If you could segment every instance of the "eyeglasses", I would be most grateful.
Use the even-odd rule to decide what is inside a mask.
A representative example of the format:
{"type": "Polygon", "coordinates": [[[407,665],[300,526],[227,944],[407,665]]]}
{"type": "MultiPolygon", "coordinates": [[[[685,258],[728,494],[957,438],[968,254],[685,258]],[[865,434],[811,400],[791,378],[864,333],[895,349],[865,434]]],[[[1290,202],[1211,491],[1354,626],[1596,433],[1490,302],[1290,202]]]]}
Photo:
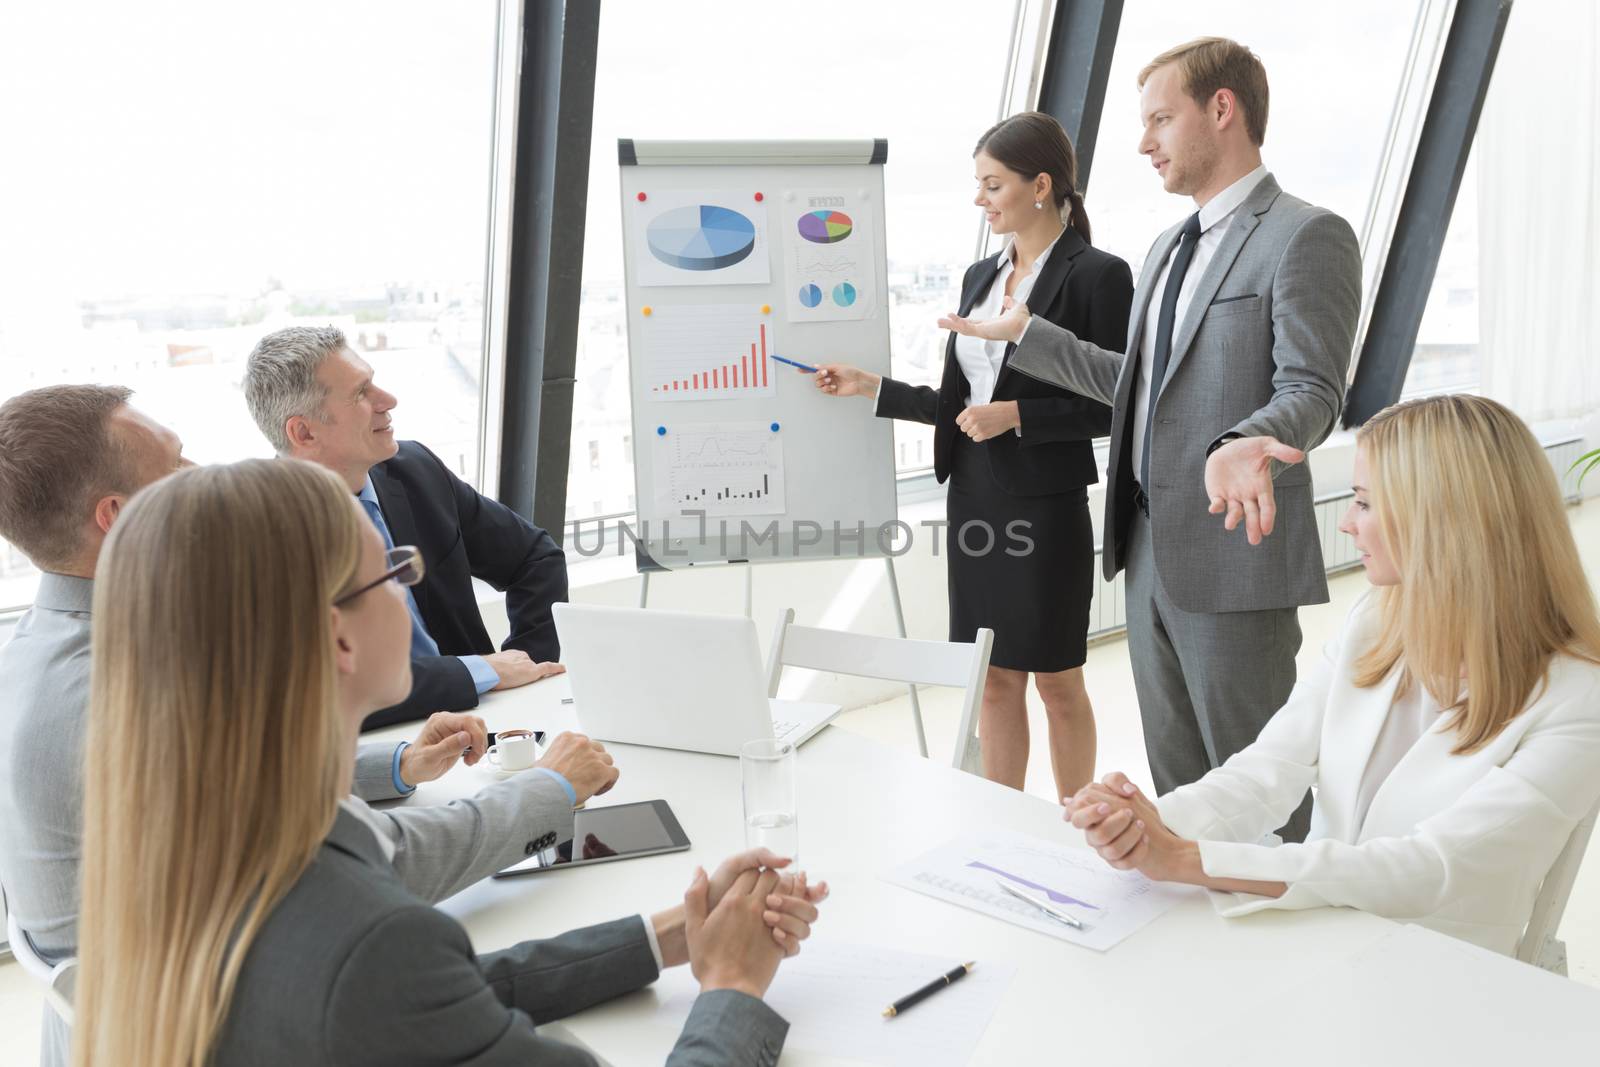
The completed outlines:
{"type": "Polygon", "coordinates": [[[402,586],[414,586],[421,581],[425,573],[425,565],[419,549],[414,546],[399,546],[385,551],[385,572],[378,578],[336,599],[333,606],[337,607],[345,605],[367,592],[391,580],[395,580],[402,586]]]}

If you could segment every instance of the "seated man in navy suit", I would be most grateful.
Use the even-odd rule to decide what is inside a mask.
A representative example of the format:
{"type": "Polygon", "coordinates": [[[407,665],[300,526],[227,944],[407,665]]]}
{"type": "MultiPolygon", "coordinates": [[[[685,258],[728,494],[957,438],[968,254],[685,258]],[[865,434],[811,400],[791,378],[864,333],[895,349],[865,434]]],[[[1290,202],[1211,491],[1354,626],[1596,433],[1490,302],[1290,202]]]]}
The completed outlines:
{"type": "Polygon", "coordinates": [[[413,626],[412,647],[413,690],[405,702],[367,717],[366,729],[424,717],[435,711],[472,709],[486,691],[518,687],[563,670],[550,605],[568,598],[564,552],[547,532],[463,482],[421,443],[395,440],[391,414],[398,400],[374,384],[372,368],[350,348],[341,330],[330,327],[287,327],[262,338],[248,358],[243,388],[252,417],[279,455],[313,461],[332,470],[345,480],[389,546],[415,545],[422,553],[426,576],[408,591],[413,626]],[[474,576],[504,592],[511,631],[500,652],[495,650],[479,614],[471,580],[474,576]]]}

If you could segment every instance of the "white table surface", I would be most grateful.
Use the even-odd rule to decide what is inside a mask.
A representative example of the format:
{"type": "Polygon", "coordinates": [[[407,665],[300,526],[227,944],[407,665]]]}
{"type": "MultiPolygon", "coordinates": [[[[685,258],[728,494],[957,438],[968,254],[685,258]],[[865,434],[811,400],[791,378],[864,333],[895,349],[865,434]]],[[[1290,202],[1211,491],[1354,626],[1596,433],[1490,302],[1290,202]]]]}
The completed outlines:
{"type": "MultiPolygon", "coordinates": [[[[1224,1062],[1230,1057],[1219,1036],[1238,1032],[1241,1050],[1260,1027],[1263,1010],[1284,1011],[1283,992],[1348,965],[1401,928],[1386,920],[1346,909],[1259,913],[1236,921],[1219,917],[1202,891],[1104,955],[885,883],[879,873],[945,842],[962,829],[997,826],[1079,845],[1082,835],[1062,822],[1058,806],[831,726],[798,750],[799,846],[805,869],[832,886],[814,937],[961,959],[1007,961],[1019,968],[971,1063],[1012,1064],[1089,1057],[1117,1063],[1224,1062]]],[[[625,745],[609,745],[622,774],[615,788],[594,805],[666,798],[694,845],[684,852],[513,879],[483,881],[441,905],[465,924],[479,952],[634,913],[658,911],[679,901],[697,863],[708,868],[744,846],[738,759],[625,745]]],[[[693,979],[680,967],[653,986],[547,1027],[616,1064],[661,1064],[678,1035],[657,1013],[661,990],[693,979]]],[[[519,726],[553,732],[576,728],[564,676],[487,697],[479,710],[493,731],[519,726]]],[[[401,803],[440,803],[475,792],[493,780],[484,768],[459,766],[401,803]]],[[[1477,981],[1520,989],[1525,966],[1489,953],[1461,955],[1460,966],[1478,969],[1477,981]]],[[[1421,1001],[1365,1006],[1388,1017],[1388,1026],[1416,1019],[1421,1001]]],[[[1309,994],[1303,1016],[1307,1038],[1328,1025],[1309,994]]],[[[812,1065],[839,1062],[790,1049],[783,1063],[812,1065]]],[[[367,734],[367,740],[412,737],[416,723],[367,734]]],[[[1549,998],[1522,997],[1523,1022],[1549,998]]],[[[1447,1014],[1437,1024],[1457,1029],[1471,1023],[1447,1014]]],[[[1561,1027],[1565,1017],[1552,1012],[1546,1027],[1561,1027]]]]}

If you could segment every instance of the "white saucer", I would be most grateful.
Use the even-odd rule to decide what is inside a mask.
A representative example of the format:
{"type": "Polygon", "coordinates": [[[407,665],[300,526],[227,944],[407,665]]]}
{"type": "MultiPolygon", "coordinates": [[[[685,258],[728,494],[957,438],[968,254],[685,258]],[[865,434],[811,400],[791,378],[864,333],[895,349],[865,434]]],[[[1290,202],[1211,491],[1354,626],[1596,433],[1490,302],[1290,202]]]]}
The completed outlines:
{"type": "MultiPolygon", "coordinates": [[[[532,766],[519,770],[510,770],[498,767],[486,757],[473,766],[472,770],[498,781],[504,781],[516,775],[536,769],[532,766]]],[[[542,759],[545,753],[542,745],[538,750],[538,758],[542,759]]]]}

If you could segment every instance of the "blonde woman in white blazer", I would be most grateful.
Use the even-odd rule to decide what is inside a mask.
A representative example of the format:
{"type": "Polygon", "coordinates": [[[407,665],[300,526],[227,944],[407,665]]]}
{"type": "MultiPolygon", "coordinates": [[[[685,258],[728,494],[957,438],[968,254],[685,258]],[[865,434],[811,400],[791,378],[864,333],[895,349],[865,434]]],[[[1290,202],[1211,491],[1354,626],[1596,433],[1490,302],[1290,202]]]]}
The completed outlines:
{"type": "Polygon", "coordinates": [[[1600,623],[1548,460],[1524,423],[1500,404],[1477,397],[1447,396],[1396,405],[1374,417],[1358,435],[1354,501],[1340,528],[1354,538],[1373,588],[1356,604],[1318,669],[1308,672],[1256,741],[1200,780],[1150,802],[1121,773],[1084,788],[1066,802],[1066,816],[1111,865],[1154,877],[1254,895],[1226,908],[1231,916],[1265,909],[1346,906],[1421,924],[1504,953],[1514,952],[1543,879],[1577,823],[1600,802],[1600,623]],[[1257,843],[1294,810],[1310,787],[1317,797],[1312,832],[1306,843],[1268,847],[1257,843]]]}

